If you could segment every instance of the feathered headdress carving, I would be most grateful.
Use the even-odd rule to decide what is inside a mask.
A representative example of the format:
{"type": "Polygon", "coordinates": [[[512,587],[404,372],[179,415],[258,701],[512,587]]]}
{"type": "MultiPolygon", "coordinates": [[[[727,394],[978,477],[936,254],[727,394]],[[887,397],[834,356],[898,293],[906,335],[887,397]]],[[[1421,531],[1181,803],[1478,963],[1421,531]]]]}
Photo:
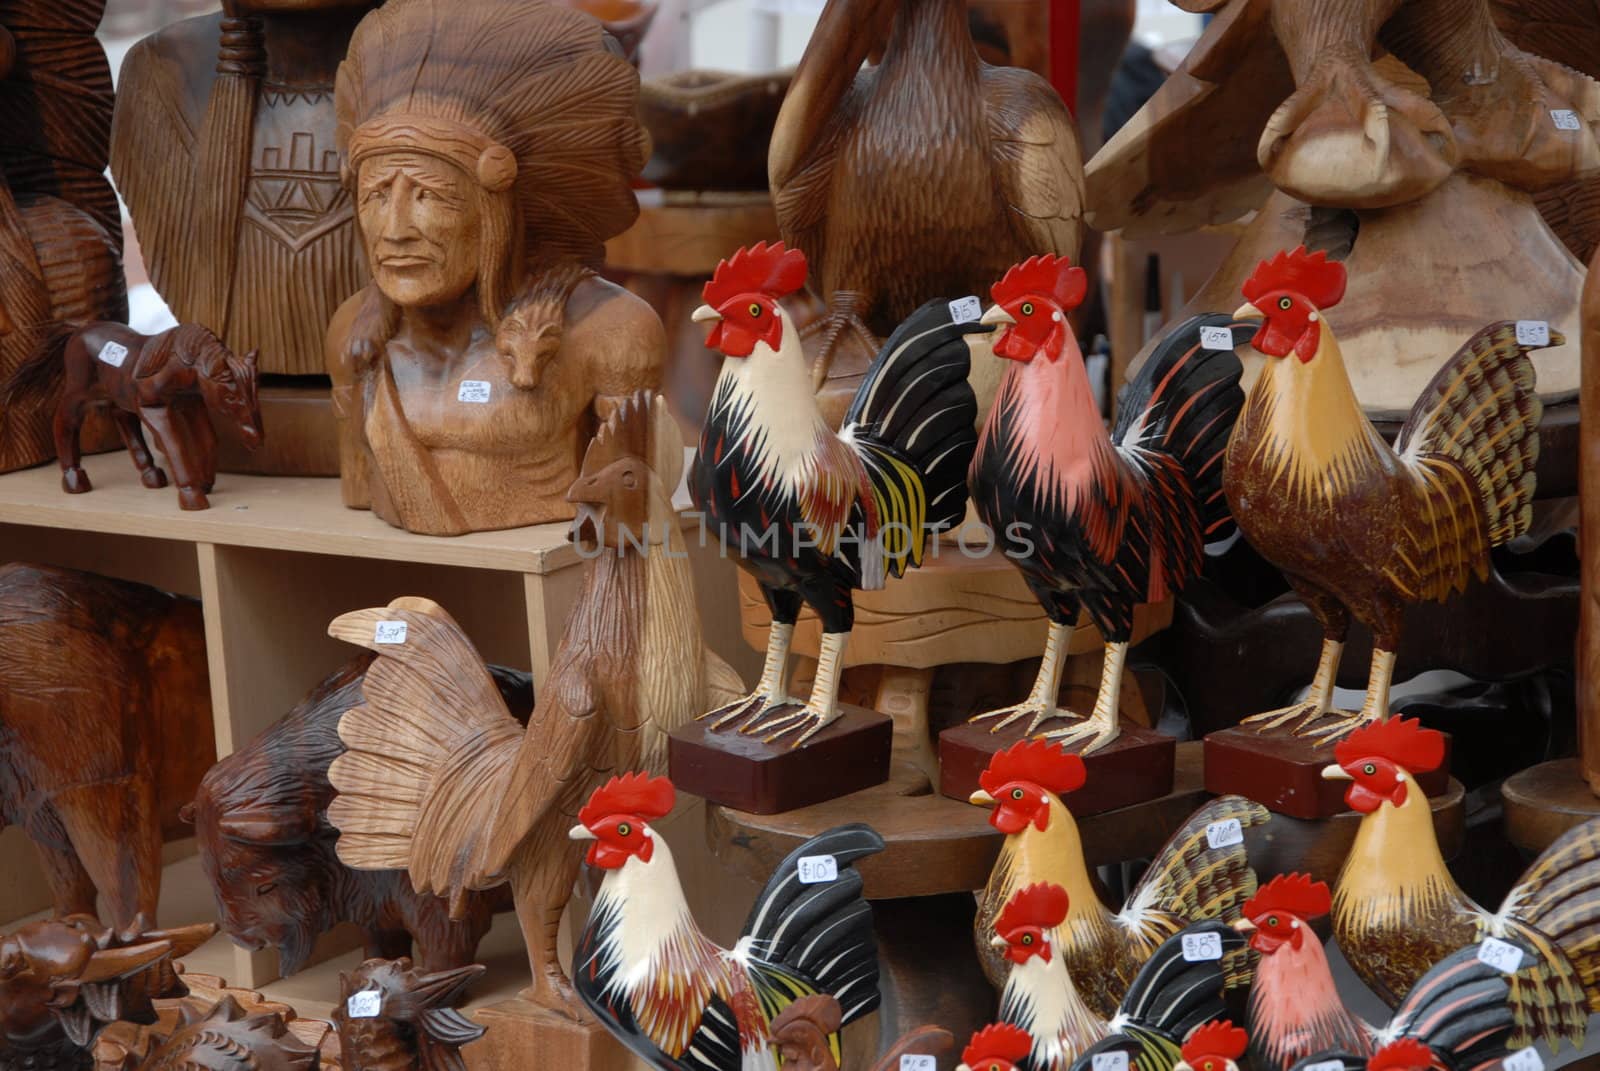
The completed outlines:
{"type": "Polygon", "coordinates": [[[675,803],[675,789],[670,780],[641,773],[630,773],[615,777],[594,791],[588,802],[579,812],[578,819],[581,824],[590,826],[610,816],[624,814],[648,821],[665,817],[671,812],[675,803]]]}
{"type": "Polygon", "coordinates": [[[1028,1055],[1032,1048],[1032,1039],[1026,1031],[1010,1023],[996,1023],[988,1026],[974,1034],[962,1054],[962,1062],[975,1071],[984,1071],[984,1061],[1003,1060],[1012,1064],[1028,1055]]]}
{"type": "Polygon", "coordinates": [[[775,300],[799,290],[805,283],[808,268],[805,254],[797,249],[789,249],[781,242],[770,244],[763,242],[736,251],[718,264],[712,279],[703,288],[703,300],[713,308],[717,308],[731,298],[743,293],[761,293],[775,300]]]}
{"type": "Polygon", "coordinates": [[[1184,1061],[1199,1071],[1205,1058],[1214,1057],[1226,1060],[1236,1060],[1243,1055],[1248,1045],[1248,1036],[1244,1029],[1234,1026],[1230,1021],[1224,1020],[1204,1024],[1196,1028],[1182,1046],[1181,1054],[1184,1061]]]}
{"type": "Polygon", "coordinates": [[[1331,910],[1331,898],[1328,885],[1303,873],[1290,873],[1277,876],[1260,888],[1242,907],[1242,915],[1250,920],[1275,911],[1281,911],[1307,921],[1326,914],[1331,910]]]}
{"type": "Polygon", "coordinates": [[[1303,245],[1292,251],[1282,252],[1261,262],[1242,288],[1244,297],[1253,303],[1267,294],[1279,291],[1287,291],[1302,296],[1318,309],[1327,309],[1337,305],[1344,295],[1347,279],[1346,271],[1342,263],[1328,260],[1325,252],[1309,253],[1303,245]]]}
{"type": "Polygon", "coordinates": [[[1082,268],[1072,266],[1070,257],[1040,254],[1011,267],[1002,279],[991,287],[991,299],[997,304],[1005,305],[1027,294],[1035,294],[1048,297],[1064,310],[1076,308],[1083,301],[1087,288],[1087,278],[1082,268]]]}
{"type": "Polygon", "coordinates": [[[391,148],[418,151],[451,161],[490,191],[512,189],[522,228],[522,247],[549,259],[570,258],[598,268],[606,239],[623,231],[637,218],[638,206],[630,185],[648,157],[649,138],[636,116],[638,72],[609,46],[601,24],[578,10],[540,0],[499,0],[491,4],[452,4],[444,0],[391,0],[361,20],[336,78],[337,142],[352,170],[368,155],[391,148]]]}
{"type": "Polygon", "coordinates": [[[1024,887],[1011,897],[996,920],[995,931],[1002,935],[1022,927],[1033,927],[1044,930],[1059,926],[1067,916],[1069,908],[1069,895],[1063,886],[1049,882],[1040,882],[1024,887]]]}
{"type": "Polygon", "coordinates": [[[979,777],[981,787],[993,796],[1003,785],[1016,781],[1026,781],[1059,796],[1082,787],[1086,779],[1084,763],[1079,755],[1066,752],[1058,743],[1036,740],[1026,740],[994,755],[988,767],[979,777]]]}
{"type": "Polygon", "coordinates": [[[1335,746],[1335,759],[1339,765],[1344,766],[1368,757],[1385,758],[1415,775],[1436,770],[1445,758],[1444,736],[1439,731],[1425,728],[1415,718],[1393,717],[1358,729],[1335,746]]]}

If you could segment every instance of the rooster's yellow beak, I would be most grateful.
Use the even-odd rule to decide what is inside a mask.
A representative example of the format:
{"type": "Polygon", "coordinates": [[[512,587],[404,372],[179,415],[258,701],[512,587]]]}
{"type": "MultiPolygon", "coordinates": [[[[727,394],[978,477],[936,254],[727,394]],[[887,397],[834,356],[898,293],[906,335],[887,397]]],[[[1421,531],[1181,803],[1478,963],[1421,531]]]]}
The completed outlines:
{"type": "Polygon", "coordinates": [[[1234,319],[1263,319],[1264,315],[1258,308],[1251,303],[1247,302],[1236,310],[1233,315],[1234,319]]]}
{"type": "Polygon", "coordinates": [[[1247,918],[1242,917],[1231,924],[1233,929],[1242,934],[1248,934],[1257,931],[1257,926],[1247,918]]]}
{"type": "Polygon", "coordinates": [[[1337,764],[1331,764],[1324,767],[1321,772],[1321,777],[1326,780],[1347,781],[1351,781],[1355,779],[1350,774],[1337,764]]]}
{"type": "Polygon", "coordinates": [[[990,938],[990,946],[996,950],[1003,951],[1008,947],[1008,942],[997,935],[990,938]]]}
{"type": "Polygon", "coordinates": [[[990,806],[994,805],[995,801],[991,795],[986,791],[980,789],[969,796],[969,803],[981,806],[990,806]]]}
{"type": "Polygon", "coordinates": [[[692,322],[709,322],[718,321],[723,319],[722,315],[710,306],[703,304],[695,309],[691,316],[692,322]]]}
{"type": "Polygon", "coordinates": [[[584,826],[580,824],[572,827],[569,831],[568,838],[575,841],[594,840],[599,839],[584,826]]]}
{"type": "Polygon", "coordinates": [[[1006,325],[1015,323],[1015,319],[999,305],[992,305],[982,315],[979,322],[985,325],[1006,325]]]}

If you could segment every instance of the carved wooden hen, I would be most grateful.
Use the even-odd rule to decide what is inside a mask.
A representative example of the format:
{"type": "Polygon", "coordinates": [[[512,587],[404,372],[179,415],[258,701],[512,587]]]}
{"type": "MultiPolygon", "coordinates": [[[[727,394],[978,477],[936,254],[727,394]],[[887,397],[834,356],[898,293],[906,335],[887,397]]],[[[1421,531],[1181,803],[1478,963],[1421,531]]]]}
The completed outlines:
{"type": "Polygon", "coordinates": [[[989,66],[980,60],[970,38],[964,0],[828,0],[774,126],[769,153],[769,178],[783,239],[804,251],[813,267],[813,285],[828,303],[814,375],[820,384],[841,344],[869,359],[882,336],[932,297],[979,293],[1011,265],[1038,253],[1077,256],[1083,203],[1082,164],[1072,117],[1050,84],[1030,71],[989,66]],[[894,21],[880,64],[861,69],[879,26],[894,21]]]}

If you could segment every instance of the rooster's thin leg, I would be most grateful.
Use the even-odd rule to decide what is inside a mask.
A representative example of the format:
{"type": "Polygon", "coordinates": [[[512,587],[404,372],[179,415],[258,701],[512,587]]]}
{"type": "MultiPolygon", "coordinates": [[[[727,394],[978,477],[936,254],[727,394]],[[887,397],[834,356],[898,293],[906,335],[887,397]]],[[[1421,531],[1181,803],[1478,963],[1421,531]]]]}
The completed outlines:
{"type": "Polygon", "coordinates": [[[1361,710],[1353,716],[1341,719],[1337,724],[1305,734],[1325,741],[1340,739],[1352,731],[1372,722],[1388,719],[1390,690],[1396,656],[1394,652],[1375,646],[1366,694],[1361,710]]]}
{"type": "Polygon", "coordinates": [[[711,711],[701,717],[709,717],[718,713],[722,715],[713,724],[713,728],[719,728],[753,712],[759,717],[769,711],[796,702],[786,693],[786,669],[794,625],[773,620],[771,626],[762,676],[753,692],[718,710],[711,711]]]}
{"type": "Polygon", "coordinates": [[[1339,640],[1324,638],[1314,679],[1306,696],[1301,702],[1285,707],[1260,713],[1243,719],[1240,724],[1255,725],[1257,733],[1269,731],[1298,718],[1297,729],[1314,723],[1328,713],[1331,706],[1331,698],[1344,644],[1339,640]]]}
{"type": "Polygon", "coordinates": [[[1028,729],[1030,734],[1043,722],[1053,717],[1069,716],[1070,712],[1061,710],[1057,705],[1060,672],[1073,630],[1072,624],[1060,624],[1052,620],[1049,625],[1045,649],[1035,682],[1027,698],[1018,704],[981,713],[969,719],[974,722],[997,717],[1003,719],[991,727],[991,733],[998,732],[1024,716],[1034,715],[1028,729]]]}
{"type": "Polygon", "coordinates": [[[777,716],[763,724],[748,727],[744,732],[767,732],[763,742],[771,742],[798,729],[805,729],[792,746],[797,748],[839,717],[837,702],[840,682],[840,664],[850,634],[846,632],[823,632],[816,673],[810,698],[803,709],[790,714],[777,716]]]}
{"type": "Polygon", "coordinates": [[[1056,740],[1065,745],[1080,740],[1088,740],[1079,753],[1086,755],[1111,743],[1120,734],[1119,713],[1120,690],[1123,677],[1125,657],[1129,645],[1126,641],[1107,644],[1100,688],[1092,713],[1088,719],[1080,724],[1041,734],[1042,738],[1056,740]]]}

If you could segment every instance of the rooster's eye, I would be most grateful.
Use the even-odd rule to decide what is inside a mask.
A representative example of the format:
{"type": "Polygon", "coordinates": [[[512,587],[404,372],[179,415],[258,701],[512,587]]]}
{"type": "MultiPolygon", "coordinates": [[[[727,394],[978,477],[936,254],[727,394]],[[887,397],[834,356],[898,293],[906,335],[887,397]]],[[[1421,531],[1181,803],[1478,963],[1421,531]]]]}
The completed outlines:
{"type": "Polygon", "coordinates": [[[1203,1063],[1203,1071],[1214,1071],[1215,1065],[1214,1061],[1208,1060],[1203,1063]]]}
{"type": "Polygon", "coordinates": [[[762,308],[760,304],[753,302],[749,306],[749,312],[752,317],[759,317],[762,311],[762,308]]]}
{"type": "Polygon", "coordinates": [[[1025,794],[1023,790],[1019,788],[1013,790],[1012,797],[1015,800],[1020,801],[1024,798],[1025,794]]]}
{"type": "Polygon", "coordinates": [[[1021,943],[1026,946],[1031,946],[1033,943],[1033,935],[1024,935],[1021,943]]]}
{"type": "Polygon", "coordinates": [[[1293,302],[1291,298],[1286,296],[1279,299],[1279,307],[1283,310],[1288,310],[1292,308],[1293,302]]]}
{"type": "Polygon", "coordinates": [[[1267,922],[1268,928],[1277,928],[1279,925],[1279,920],[1277,916],[1269,916],[1267,922]]]}
{"type": "Polygon", "coordinates": [[[1029,316],[1033,315],[1034,309],[1033,303],[1029,302],[1025,302],[1021,305],[1020,310],[1023,316],[1029,316]]]}
{"type": "Polygon", "coordinates": [[[1375,764],[1371,763],[1368,763],[1363,766],[1363,773],[1368,776],[1376,775],[1377,770],[1375,764]]]}
{"type": "Polygon", "coordinates": [[[617,832],[619,836],[626,837],[631,833],[631,826],[625,822],[619,824],[617,828],[617,832]]]}

